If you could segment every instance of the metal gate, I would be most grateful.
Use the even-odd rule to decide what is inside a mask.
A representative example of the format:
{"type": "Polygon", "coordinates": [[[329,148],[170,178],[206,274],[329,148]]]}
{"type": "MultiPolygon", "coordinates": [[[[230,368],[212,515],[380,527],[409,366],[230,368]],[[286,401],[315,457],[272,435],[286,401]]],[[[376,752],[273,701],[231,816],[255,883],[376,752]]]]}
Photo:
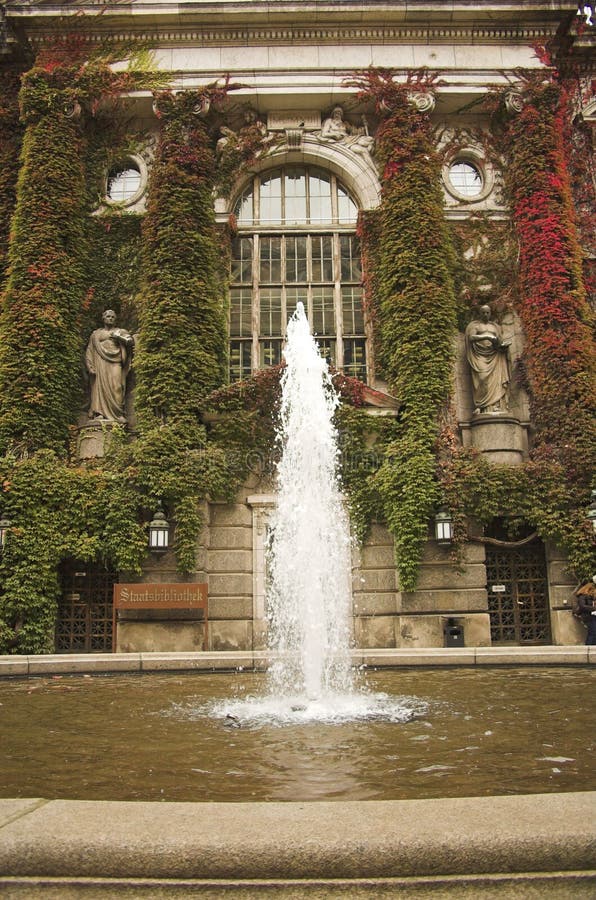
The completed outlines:
{"type": "Polygon", "coordinates": [[[59,602],[54,645],[58,653],[112,652],[113,594],[113,587],[117,580],[117,574],[98,566],[86,565],[79,567],[69,564],[62,569],[62,596],[59,602]]]}
{"type": "Polygon", "coordinates": [[[493,644],[547,644],[551,642],[551,637],[546,566],[543,544],[538,541],[518,549],[486,546],[486,561],[488,600],[490,618],[491,638],[493,644]]]}

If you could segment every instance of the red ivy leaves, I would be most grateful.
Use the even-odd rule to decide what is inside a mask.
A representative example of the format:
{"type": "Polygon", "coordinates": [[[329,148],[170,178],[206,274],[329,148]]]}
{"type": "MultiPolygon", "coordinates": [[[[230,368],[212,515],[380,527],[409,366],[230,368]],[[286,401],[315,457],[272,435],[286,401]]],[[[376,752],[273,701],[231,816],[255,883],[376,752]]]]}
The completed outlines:
{"type": "MultiPolygon", "coordinates": [[[[527,103],[520,117],[511,123],[507,136],[511,158],[507,181],[520,248],[520,312],[526,337],[526,361],[535,423],[537,427],[535,453],[542,446],[558,447],[563,459],[571,443],[589,445],[588,435],[594,433],[594,377],[596,359],[589,329],[590,312],[586,301],[581,268],[581,252],[576,228],[567,160],[569,156],[568,98],[564,87],[550,83],[529,85],[527,103]]],[[[594,457],[589,450],[583,458],[583,469],[574,462],[574,478],[589,479],[594,457]]]]}

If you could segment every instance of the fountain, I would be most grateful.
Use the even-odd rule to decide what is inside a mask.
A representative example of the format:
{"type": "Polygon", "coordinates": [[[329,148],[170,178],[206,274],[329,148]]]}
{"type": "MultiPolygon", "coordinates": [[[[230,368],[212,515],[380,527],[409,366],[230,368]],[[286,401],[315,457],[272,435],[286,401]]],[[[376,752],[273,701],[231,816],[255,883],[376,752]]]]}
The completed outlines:
{"type": "Polygon", "coordinates": [[[268,673],[268,687],[266,695],[229,706],[217,704],[214,711],[244,721],[264,718],[282,721],[339,721],[379,716],[402,722],[412,717],[416,704],[391,702],[385,694],[373,694],[359,684],[350,659],[351,571],[352,542],[348,514],[342,498],[338,467],[339,451],[334,416],[339,401],[326,360],[321,356],[300,302],[288,323],[278,436],[281,452],[276,474],[277,504],[271,518],[268,546],[268,597],[269,647],[273,660],[268,673]]]}
{"type": "Polygon", "coordinates": [[[350,665],[351,545],[348,516],[341,495],[333,414],[338,401],[327,366],[310,334],[302,306],[289,322],[279,434],[282,451],[277,474],[278,505],[271,522],[269,611],[271,667],[266,676],[256,672],[161,674],[39,678],[0,682],[0,704],[3,738],[0,753],[4,792],[13,797],[76,797],[88,800],[253,801],[388,800],[578,791],[593,783],[589,741],[592,713],[584,698],[596,674],[582,665],[578,692],[578,672],[570,668],[465,667],[355,672],[350,665]]]}
{"type": "Polygon", "coordinates": [[[271,648],[277,657],[270,671],[270,692],[282,696],[292,695],[297,689],[310,701],[320,701],[331,694],[352,692],[354,683],[349,654],[349,621],[351,602],[351,541],[348,517],[341,496],[337,469],[338,451],[333,415],[339,401],[327,367],[310,332],[303,306],[299,303],[296,312],[288,324],[285,369],[282,376],[282,393],[279,434],[282,450],[277,472],[277,506],[272,517],[268,557],[270,577],[268,597],[271,648]]]}

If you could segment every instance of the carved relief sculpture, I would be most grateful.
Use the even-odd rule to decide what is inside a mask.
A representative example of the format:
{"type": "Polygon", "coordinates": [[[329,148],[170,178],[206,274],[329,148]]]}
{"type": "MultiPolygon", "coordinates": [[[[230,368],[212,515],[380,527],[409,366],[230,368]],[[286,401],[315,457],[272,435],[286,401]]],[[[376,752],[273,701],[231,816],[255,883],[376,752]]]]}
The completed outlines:
{"type": "Polygon", "coordinates": [[[331,116],[323,121],[322,129],[317,136],[320,141],[326,143],[338,142],[348,147],[355,152],[372,154],[374,147],[374,138],[368,134],[368,126],[365,118],[363,117],[363,127],[354,126],[345,121],[342,106],[336,106],[332,111],[331,116]]]}
{"type": "Polygon", "coordinates": [[[107,310],[102,314],[103,326],[92,332],[86,351],[85,361],[90,377],[90,403],[88,415],[90,419],[99,418],[124,423],[126,420],[124,407],[127,375],[130,369],[134,339],[126,330],[115,327],[116,315],[113,310],[107,310]]]}
{"type": "Polygon", "coordinates": [[[507,354],[511,341],[502,339],[502,333],[499,325],[491,321],[491,311],[489,305],[484,305],[479,308],[479,318],[470,322],[466,329],[465,338],[466,356],[471,369],[474,409],[474,414],[503,412],[508,410],[509,370],[507,354]]]}

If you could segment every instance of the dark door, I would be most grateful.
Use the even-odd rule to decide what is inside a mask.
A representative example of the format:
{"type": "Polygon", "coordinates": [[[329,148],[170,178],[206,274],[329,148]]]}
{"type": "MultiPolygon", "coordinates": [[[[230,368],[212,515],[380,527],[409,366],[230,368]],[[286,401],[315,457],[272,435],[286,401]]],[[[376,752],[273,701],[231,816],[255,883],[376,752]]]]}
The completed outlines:
{"type": "Polygon", "coordinates": [[[117,580],[117,574],[97,565],[88,565],[66,564],[63,568],[61,576],[62,594],[58,609],[55,639],[56,653],[112,652],[113,585],[117,580]]]}
{"type": "Polygon", "coordinates": [[[534,644],[550,644],[551,637],[546,566],[544,548],[539,540],[518,548],[505,548],[486,545],[487,586],[492,644],[534,644]]]}

